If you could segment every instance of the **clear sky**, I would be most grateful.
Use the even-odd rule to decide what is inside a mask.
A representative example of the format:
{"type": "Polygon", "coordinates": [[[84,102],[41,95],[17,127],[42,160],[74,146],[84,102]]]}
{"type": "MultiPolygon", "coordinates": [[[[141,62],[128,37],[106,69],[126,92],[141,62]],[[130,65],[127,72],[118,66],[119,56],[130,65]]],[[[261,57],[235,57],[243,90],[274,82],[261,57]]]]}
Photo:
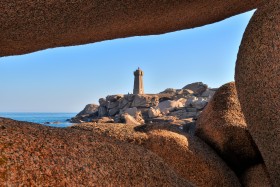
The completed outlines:
{"type": "Polygon", "coordinates": [[[50,49],[25,55],[0,58],[0,112],[79,112],[87,103],[98,103],[98,99],[107,95],[132,93],[133,87],[133,71],[139,67],[145,72],[144,83],[146,93],[157,93],[167,88],[180,88],[192,82],[203,82],[212,87],[217,87],[234,80],[234,70],[238,49],[245,29],[254,11],[252,11],[217,23],[193,29],[186,30],[155,36],[135,37],[114,40],[79,46],[50,49]]]}

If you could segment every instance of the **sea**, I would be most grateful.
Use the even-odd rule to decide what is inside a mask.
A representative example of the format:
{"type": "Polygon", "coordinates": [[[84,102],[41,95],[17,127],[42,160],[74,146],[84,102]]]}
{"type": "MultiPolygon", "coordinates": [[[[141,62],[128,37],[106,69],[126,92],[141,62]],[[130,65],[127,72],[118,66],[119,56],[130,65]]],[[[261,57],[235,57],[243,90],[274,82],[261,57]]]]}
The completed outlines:
{"type": "Polygon", "coordinates": [[[68,120],[76,115],[76,113],[19,113],[21,112],[14,113],[10,113],[0,112],[0,117],[3,117],[12,119],[20,121],[23,121],[37,123],[48,126],[56,127],[60,128],[64,128],[73,125],[68,120]]]}

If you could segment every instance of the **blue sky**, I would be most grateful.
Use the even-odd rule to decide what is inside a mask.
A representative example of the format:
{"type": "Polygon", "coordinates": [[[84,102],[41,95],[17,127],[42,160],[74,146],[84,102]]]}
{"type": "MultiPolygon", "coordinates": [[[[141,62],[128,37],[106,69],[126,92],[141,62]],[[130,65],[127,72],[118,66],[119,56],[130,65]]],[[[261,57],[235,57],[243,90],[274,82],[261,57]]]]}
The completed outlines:
{"type": "Polygon", "coordinates": [[[234,70],[238,49],[245,29],[254,11],[252,11],[225,20],[217,23],[193,29],[179,31],[161,35],[120,39],[79,46],[58,48],[45,50],[25,55],[0,58],[0,83],[1,87],[0,98],[0,112],[79,112],[87,103],[98,103],[99,98],[112,94],[125,94],[133,90],[133,71],[139,67],[145,72],[144,83],[146,93],[157,93],[167,88],[181,88],[189,83],[201,81],[212,87],[217,87],[234,80],[234,70]]]}

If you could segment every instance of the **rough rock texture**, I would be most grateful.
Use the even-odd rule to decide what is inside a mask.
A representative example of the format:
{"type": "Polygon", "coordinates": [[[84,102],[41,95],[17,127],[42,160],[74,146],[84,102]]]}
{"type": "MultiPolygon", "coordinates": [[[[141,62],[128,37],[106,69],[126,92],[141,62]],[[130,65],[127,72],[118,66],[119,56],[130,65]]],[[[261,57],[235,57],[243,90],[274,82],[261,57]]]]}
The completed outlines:
{"type": "Polygon", "coordinates": [[[144,121],[142,113],[141,111],[137,111],[135,117],[135,118],[140,124],[144,124],[145,123],[145,119],[144,121]]]}
{"type": "Polygon", "coordinates": [[[175,125],[160,123],[154,123],[150,125],[137,126],[118,124],[111,125],[101,124],[86,123],[82,124],[77,124],[71,128],[90,130],[95,134],[100,134],[104,136],[108,136],[125,142],[130,142],[145,147],[158,155],[180,176],[191,182],[196,186],[240,186],[238,179],[233,172],[215,152],[206,144],[197,137],[187,135],[182,133],[179,126],[175,125]]]}
{"type": "Polygon", "coordinates": [[[196,116],[197,115],[197,111],[194,107],[193,110],[194,108],[193,112],[186,111],[189,109],[185,108],[179,108],[181,109],[177,109],[174,111],[169,113],[168,116],[173,116],[178,118],[179,119],[183,119],[192,118],[196,116]]]}
{"type": "Polygon", "coordinates": [[[271,181],[270,181],[268,173],[266,168],[264,164],[259,164],[250,168],[243,174],[242,179],[242,183],[244,187],[272,187],[271,181]]]}
{"type": "Polygon", "coordinates": [[[233,173],[220,158],[216,155],[212,149],[207,146],[204,142],[195,137],[179,135],[179,134],[167,131],[155,131],[149,132],[149,139],[146,145],[148,149],[156,153],[166,161],[174,170],[176,172],[186,179],[187,179],[197,186],[240,186],[239,181],[235,177],[233,173]]]}
{"type": "Polygon", "coordinates": [[[203,82],[198,82],[194,83],[187,85],[181,89],[187,89],[192,91],[196,94],[200,94],[199,95],[205,92],[208,88],[208,87],[207,85],[202,83],[203,82]]]}
{"type": "Polygon", "coordinates": [[[153,118],[158,117],[161,115],[160,109],[159,108],[155,108],[151,107],[148,111],[148,114],[149,118],[153,118]]]}
{"type": "Polygon", "coordinates": [[[193,186],[185,180],[179,177],[160,157],[144,148],[136,145],[125,143],[109,137],[98,135],[88,131],[71,128],[62,129],[47,127],[29,123],[21,122],[0,118],[0,186],[193,186]]]}
{"type": "Polygon", "coordinates": [[[114,120],[111,118],[107,117],[103,117],[101,118],[100,118],[92,120],[92,122],[101,123],[114,123],[114,120]]]}
{"type": "Polygon", "coordinates": [[[203,97],[207,97],[212,98],[216,91],[216,89],[209,89],[209,88],[200,95],[203,97]]]}
{"type": "Polygon", "coordinates": [[[0,10],[1,14],[0,21],[0,56],[4,56],[27,53],[43,49],[56,47],[90,43],[100,41],[117,38],[139,35],[159,34],[203,25],[219,21],[234,15],[256,8],[263,0],[236,0],[228,1],[214,0],[210,1],[202,0],[189,1],[175,0],[170,1],[162,0],[152,1],[148,0],[134,1],[127,1],[111,0],[107,1],[101,0],[63,1],[48,0],[39,2],[36,0],[23,1],[13,0],[4,0],[0,2],[0,10]]]}
{"type": "Polygon", "coordinates": [[[198,97],[200,98],[194,97],[196,96],[192,96],[186,101],[185,106],[188,107],[193,107],[198,109],[201,110],[208,104],[208,100],[211,100],[207,98],[198,97]]]}
{"type": "Polygon", "coordinates": [[[123,120],[125,124],[134,125],[140,125],[141,123],[137,121],[134,117],[126,113],[125,113],[121,115],[121,119],[123,120]]]}
{"type": "MultiPolygon", "coordinates": [[[[121,95],[122,94],[114,95],[110,95],[106,97],[106,99],[100,97],[99,101],[100,106],[99,106],[97,111],[91,114],[84,115],[85,111],[83,111],[79,114],[73,118],[71,118],[70,122],[75,123],[92,122],[96,122],[100,118],[105,117],[109,117],[113,119],[116,123],[120,123],[125,120],[120,119],[122,114],[127,113],[132,116],[135,117],[138,122],[143,123],[142,120],[149,121],[154,118],[159,117],[163,115],[173,115],[178,118],[181,119],[192,117],[196,119],[200,112],[205,107],[212,96],[215,92],[216,89],[207,89],[204,93],[203,91],[204,96],[187,89],[172,89],[170,88],[158,94],[145,94],[137,95],[133,94],[121,95]],[[141,116],[140,120],[137,119],[136,114],[138,112],[141,116]]],[[[193,83],[194,90],[200,89],[201,86],[203,90],[208,87],[206,84],[200,83],[193,83]]],[[[87,105],[86,109],[91,106],[92,105],[87,105]]]]}
{"type": "Polygon", "coordinates": [[[154,95],[134,95],[134,99],[131,105],[131,107],[153,107],[158,105],[159,101],[159,100],[158,96],[154,95]]]}
{"type": "Polygon", "coordinates": [[[280,186],[280,110],[280,96],[279,92],[280,88],[280,40],[279,36],[280,30],[279,24],[280,20],[280,0],[269,0],[264,7],[258,9],[255,13],[247,28],[239,51],[235,75],[239,99],[248,125],[249,130],[262,155],[274,186],[280,186]]]}
{"type": "Polygon", "coordinates": [[[131,108],[128,108],[123,111],[123,113],[126,113],[134,117],[135,117],[135,116],[137,112],[137,108],[135,107],[131,108]]]}
{"type": "Polygon", "coordinates": [[[106,107],[104,106],[100,106],[98,110],[98,117],[104,117],[108,115],[108,112],[106,107]]]}
{"type": "Polygon", "coordinates": [[[76,115],[78,116],[92,114],[98,111],[98,108],[99,106],[95,104],[90,104],[86,105],[86,106],[81,112],[76,115]]]}
{"type": "Polygon", "coordinates": [[[172,110],[176,108],[183,107],[183,104],[182,103],[178,101],[166,100],[167,101],[160,102],[158,105],[158,107],[162,113],[166,113],[164,112],[168,111],[172,110]]]}
{"type": "Polygon", "coordinates": [[[247,129],[247,126],[241,108],[238,98],[235,83],[231,82],[220,87],[215,94],[210,102],[203,111],[199,117],[197,121],[196,131],[196,135],[202,139],[214,148],[227,162],[235,171],[239,173],[244,171],[248,166],[261,162],[261,156],[247,129]]]}

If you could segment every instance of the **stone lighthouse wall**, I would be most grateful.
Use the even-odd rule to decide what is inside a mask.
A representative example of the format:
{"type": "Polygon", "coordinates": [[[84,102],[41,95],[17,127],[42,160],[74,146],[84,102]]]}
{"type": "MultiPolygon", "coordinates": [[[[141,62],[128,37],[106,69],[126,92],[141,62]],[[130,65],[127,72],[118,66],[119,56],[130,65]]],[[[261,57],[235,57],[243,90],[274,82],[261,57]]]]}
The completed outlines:
{"type": "Polygon", "coordinates": [[[134,79],[134,85],[133,94],[144,94],[144,90],[143,77],[144,73],[139,67],[138,70],[137,69],[134,73],[135,78],[134,79]]]}

